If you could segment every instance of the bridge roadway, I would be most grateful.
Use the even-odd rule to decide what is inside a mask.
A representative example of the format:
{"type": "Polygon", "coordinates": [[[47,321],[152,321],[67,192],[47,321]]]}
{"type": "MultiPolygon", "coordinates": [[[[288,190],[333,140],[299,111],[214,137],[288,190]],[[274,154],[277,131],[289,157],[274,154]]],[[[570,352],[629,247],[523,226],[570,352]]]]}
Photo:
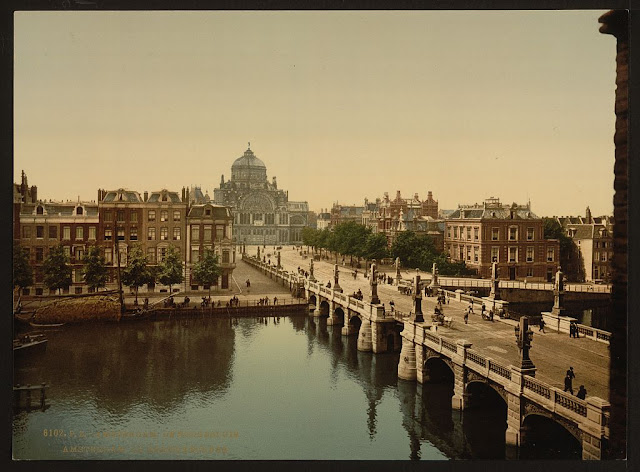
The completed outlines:
{"type": "MultiPolygon", "coordinates": [[[[530,355],[537,369],[535,378],[563,390],[566,370],[572,366],[576,375],[574,382],[574,394],[580,384],[585,385],[589,396],[596,396],[609,401],[609,365],[610,359],[608,345],[585,338],[571,338],[566,334],[562,334],[547,330],[543,333],[533,326],[534,335],[530,355]]],[[[482,352],[496,361],[515,365],[519,365],[519,352],[515,342],[514,329],[516,321],[504,320],[490,322],[481,320],[479,306],[474,306],[475,315],[471,314],[468,325],[464,325],[463,314],[468,304],[452,299],[443,309],[445,315],[453,318],[454,322],[450,328],[439,326],[436,332],[441,336],[455,340],[464,339],[473,344],[473,350],[482,352]]],[[[413,302],[412,297],[400,294],[396,286],[385,284],[378,284],[378,296],[389,312],[389,302],[393,300],[397,309],[407,314],[412,310],[413,302]]],[[[368,301],[370,293],[369,281],[363,277],[362,269],[358,271],[358,278],[354,280],[351,269],[340,267],[339,284],[347,296],[360,289],[364,296],[364,300],[368,301]]],[[[293,247],[285,246],[281,251],[281,264],[286,271],[297,273],[298,267],[308,271],[310,258],[304,259],[293,247]]],[[[330,280],[333,286],[333,263],[325,261],[314,261],[314,276],[325,285],[330,280]]],[[[436,304],[435,298],[422,297],[422,310],[428,322],[436,304]]],[[[272,248],[266,247],[266,253],[271,255],[271,262],[275,265],[277,258],[272,248]]],[[[256,246],[247,247],[247,254],[256,255],[256,246]]],[[[410,272],[404,271],[403,277],[409,278],[410,272]]],[[[260,247],[262,256],[265,250],[260,247]]]]}

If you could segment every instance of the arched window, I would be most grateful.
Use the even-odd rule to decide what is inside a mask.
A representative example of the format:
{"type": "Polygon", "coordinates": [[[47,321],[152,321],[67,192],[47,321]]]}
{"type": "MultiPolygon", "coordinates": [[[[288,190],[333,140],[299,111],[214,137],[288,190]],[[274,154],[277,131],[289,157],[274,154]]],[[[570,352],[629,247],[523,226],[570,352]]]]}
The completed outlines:
{"type": "Polygon", "coordinates": [[[44,211],[43,207],[40,205],[38,205],[36,209],[36,214],[39,215],[43,215],[44,211]]]}
{"type": "Polygon", "coordinates": [[[76,210],[76,215],[83,215],[83,208],[81,207],[77,207],[76,210]]]}

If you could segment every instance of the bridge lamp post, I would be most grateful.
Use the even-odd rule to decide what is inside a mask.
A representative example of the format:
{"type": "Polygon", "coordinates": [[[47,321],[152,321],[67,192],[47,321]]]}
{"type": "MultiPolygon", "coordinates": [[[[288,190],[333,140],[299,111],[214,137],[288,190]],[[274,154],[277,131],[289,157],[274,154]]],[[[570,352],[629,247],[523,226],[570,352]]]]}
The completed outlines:
{"type": "Polygon", "coordinates": [[[533,337],[533,333],[528,324],[528,317],[522,316],[518,325],[515,326],[515,331],[516,343],[520,351],[520,370],[533,370],[535,373],[535,366],[528,355],[531,348],[531,344],[533,337]]]}

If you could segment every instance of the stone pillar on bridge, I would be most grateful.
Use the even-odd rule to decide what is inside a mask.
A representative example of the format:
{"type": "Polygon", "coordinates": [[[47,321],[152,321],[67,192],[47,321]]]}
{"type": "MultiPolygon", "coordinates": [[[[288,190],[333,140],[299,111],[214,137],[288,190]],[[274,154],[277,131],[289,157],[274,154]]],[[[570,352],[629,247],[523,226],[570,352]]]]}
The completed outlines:
{"type": "Polygon", "coordinates": [[[260,248],[258,245],[257,250],[257,258],[260,263],[261,252],[260,254],[260,248]]]}
{"type": "Polygon", "coordinates": [[[416,273],[414,281],[414,311],[413,309],[414,317],[414,321],[423,323],[424,321],[421,304],[422,300],[422,295],[420,285],[420,280],[419,269],[416,269],[416,273]]]}
{"type": "Polygon", "coordinates": [[[279,269],[281,269],[282,268],[281,263],[281,254],[279,250],[277,253],[277,264],[276,268],[279,269]]]}
{"type": "Polygon", "coordinates": [[[555,277],[554,288],[554,303],[551,314],[558,316],[563,315],[564,309],[563,304],[565,292],[564,287],[564,275],[560,267],[559,267],[555,277]]]}
{"type": "Polygon", "coordinates": [[[380,304],[380,301],[378,297],[377,290],[377,268],[376,261],[377,260],[373,259],[371,264],[370,281],[371,293],[370,304],[380,304]]]}
{"type": "Polygon", "coordinates": [[[310,260],[309,275],[309,281],[312,282],[316,282],[316,280],[314,274],[314,263],[313,258],[312,256],[310,260]]]}
{"type": "Polygon", "coordinates": [[[610,409],[610,403],[598,397],[586,397],[587,409],[587,417],[585,421],[578,426],[582,432],[582,460],[596,460],[607,459],[606,449],[603,444],[603,438],[605,435],[605,430],[608,426],[605,415],[610,409]]]}
{"type": "Polygon", "coordinates": [[[395,276],[394,285],[399,285],[399,281],[400,281],[402,277],[400,271],[400,258],[396,256],[395,263],[395,276]]]}
{"type": "Polygon", "coordinates": [[[416,351],[415,346],[413,341],[402,337],[402,348],[401,350],[398,368],[398,378],[405,380],[417,380],[416,351]]]}
{"type": "Polygon", "coordinates": [[[492,300],[496,300],[500,298],[499,295],[499,288],[498,271],[497,262],[493,262],[491,269],[491,288],[490,293],[488,298],[492,300]]]}
{"type": "Polygon", "coordinates": [[[362,323],[358,335],[357,346],[357,350],[367,352],[373,350],[372,339],[372,334],[371,321],[366,319],[362,321],[362,323]]]}
{"type": "Polygon", "coordinates": [[[528,375],[535,377],[536,368],[529,356],[529,351],[531,348],[531,344],[533,336],[533,331],[529,328],[528,319],[525,315],[520,317],[519,325],[515,326],[516,343],[520,352],[520,369],[524,375],[528,375]]]}
{"type": "Polygon", "coordinates": [[[340,306],[333,302],[333,300],[330,304],[330,312],[329,317],[327,320],[327,326],[335,325],[339,325],[343,324],[344,319],[340,319],[342,318],[336,314],[336,309],[340,306]]]}
{"type": "Polygon", "coordinates": [[[467,380],[467,369],[464,365],[466,361],[466,350],[470,348],[473,344],[463,339],[459,339],[456,343],[456,353],[450,357],[453,364],[454,378],[454,393],[452,397],[452,409],[459,410],[465,410],[469,405],[469,399],[470,397],[466,390],[467,380]]]}
{"type": "Polygon", "coordinates": [[[313,316],[316,317],[320,317],[321,315],[321,308],[320,310],[321,301],[322,301],[319,294],[317,294],[316,297],[316,304],[315,308],[313,312],[313,316]]]}
{"type": "Polygon", "coordinates": [[[339,273],[338,264],[334,264],[334,283],[333,290],[336,292],[342,293],[343,291],[341,287],[339,285],[339,273]]]}
{"type": "Polygon", "coordinates": [[[357,333],[357,331],[355,327],[350,323],[350,317],[358,315],[354,313],[351,313],[349,309],[346,309],[345,314],[345,316],[343,326],[341,330],[341,334],[345,336],[349,336],[357,333]]]}
{"type": "Polygon", "coordinates": [[[438,280],[438,270],[437,265],[434,261],[432,268],[432,278],[431,282],[429,286],[431,288],[435,291],[434,294],[438,290],[440,286],[438,280]]]}

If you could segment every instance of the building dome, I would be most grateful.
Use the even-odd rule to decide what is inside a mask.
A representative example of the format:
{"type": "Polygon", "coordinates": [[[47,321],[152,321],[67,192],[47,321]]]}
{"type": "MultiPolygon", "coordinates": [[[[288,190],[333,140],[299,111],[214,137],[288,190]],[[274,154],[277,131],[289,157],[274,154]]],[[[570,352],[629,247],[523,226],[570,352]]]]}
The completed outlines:
{"type": "Polygon", "coordinates": [[[258,158],[254,154],[249,147],[244,153],[244,155],[235,160],[231,169],[232,172],[231,181],[257,181],[262,182],[267,180],[265,164],[258,158]]]}
{"type": "Polygon", "coordinates": [[[244,167],[257,167],[266,169],[265,164],[258,158],[257,158],[253,152],[249,147],[244,153],[244,155],[235,160],[231,168],[244,167]]]}

